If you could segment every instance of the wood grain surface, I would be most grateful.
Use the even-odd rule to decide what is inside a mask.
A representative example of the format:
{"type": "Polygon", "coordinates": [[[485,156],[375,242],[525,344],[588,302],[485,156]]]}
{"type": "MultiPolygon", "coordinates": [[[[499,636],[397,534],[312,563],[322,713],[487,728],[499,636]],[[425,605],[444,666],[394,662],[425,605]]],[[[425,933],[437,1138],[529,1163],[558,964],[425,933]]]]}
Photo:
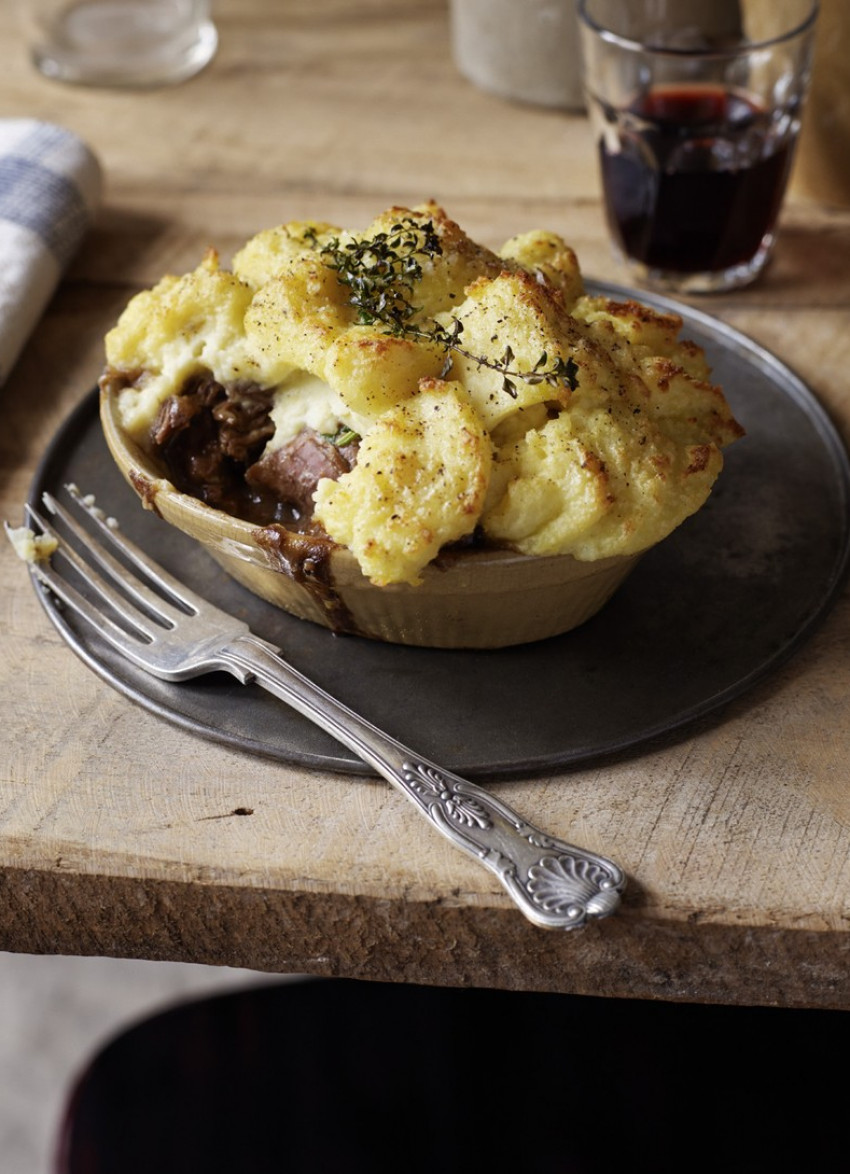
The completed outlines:
{"type": "MultiPolygon", "coordinates": [[[[850,1008],[850,684],[847,592],[793,660],[715,718],[641,752],[583,769],[499,785],[499,794],[541,827],[616,858],[632,879],[621,913],[576,934],[554,934],[525,924],[491,876],[425,828],[401,798],[381,782],[286,767],[202,741],[139,708],[98,679],[63,645],[34,597],[25,569],[7,545],[0,548],[3,760],[0,769],[0,949],[190,960],[284,972],[732,1003],[850,1008]]],[[[2,516],[17,524],[39,457],[61,422],[99,376],[103,336],[133,291],[195,264],[209,243],[224,256],[260,227],[307,216],[358,226],[388,205],[436,198],[472,235],[493,246],[527,227],[551,227],[575,245],[587,274],[622,282],[603,224],[591,133],[584,117],[508,103],[474,89],[453,68],[446,8],[429,0],[222,0],[216,7],[221,50],[210,68],[185,86],[147,92],[109,92],[59,86],[35,75],[8,5],[0,9],[0,113],[58,121],[88,140],[103,164],[107,187],[101,215],[0,395],[2,516]]],[[[758,286],[698,304],[768,347],[807,380],[846,438],[850,429],[850,211],[791,195],[774,264],[758,286]]]]}

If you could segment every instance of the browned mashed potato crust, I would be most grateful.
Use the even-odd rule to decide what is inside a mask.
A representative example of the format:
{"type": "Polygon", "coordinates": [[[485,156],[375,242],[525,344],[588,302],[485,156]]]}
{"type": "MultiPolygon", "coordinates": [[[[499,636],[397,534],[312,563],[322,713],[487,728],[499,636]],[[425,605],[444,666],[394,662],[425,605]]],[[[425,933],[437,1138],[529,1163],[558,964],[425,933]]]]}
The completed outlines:
{"type": "Polygon", "coordinates": [[[239,517],[311,531],[349,549],[373,584],[418,583],[422,570],[448,546],[472,542],[503,546],[528,555],[569,554],[582,561],[639,553],[661,540],[704,503],[722,467],[721,448],[743,434],[697,345],[680,339],[681,319],[634,301],[619,302],[586,294],[575,252],[557,235],[539,230],[513,238],[497,253],[474,242],[436,204],[389,209],[361,233],[307,221],[262,231],[239,251],[227,271],[212,251],[190,274],[169,277],[132,299],[106,341],[107,366],[101,384],[118,402],[123,429],[159,461],[176,487],[239,517]]]}

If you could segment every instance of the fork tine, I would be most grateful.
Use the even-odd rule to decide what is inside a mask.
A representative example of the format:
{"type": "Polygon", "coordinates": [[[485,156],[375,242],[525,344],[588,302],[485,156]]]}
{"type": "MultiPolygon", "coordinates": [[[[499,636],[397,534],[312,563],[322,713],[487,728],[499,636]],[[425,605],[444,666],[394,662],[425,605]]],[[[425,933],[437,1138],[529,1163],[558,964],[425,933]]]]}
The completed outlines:
{"type": "MultiPolygon", "coordinates": [[[[58,546],[55,553],[66,559],[89,588],[104,602],[140,637],[148,643],[153,639],[155,632],[154,617],[142,613],[98,573],[91,564],[84,560],[70,543],[63,540],[59,534],[35,508],[28,504],[26,510],[28,517],[47,535],[57,540],[58,546]]],[[[42,582],[49,586],[61,598],[91,619],[98,616],[102,621],[110,619],[70,584],[50,563],[36,563],[33,568],[42,582]]],[[[95,554],[94,542],[81,533],[81,540],[85,542],[85,548],[95,554]]],[[[72,529],[78,533],[78,528],[72,525],[72,529]]]]}
{"type": "Polygon", "coordinates": [[[104,639],[121,653],[132,659],[136,659],[136,651],[144,642],[117,625],[102,611],[95,606],[61,575],[57,573],[49,562],[40,560],[30,565],[31,573],[71,610],[75,612],[95,628],[104,639]]]}
{"type": "MultiPolygon", "coordinates": [[[[168,626],[175,625],[177,612],[160,596],[155,594],[129,570],[115,559],[93,535],[85,530],[48,492],[42,495],[43,504],[55,518],[60,520],[77,541],[77,545],[60,541],[60,550],[93,587],[130,622],[137,622],[135,611],[127,612],[128,596],[142,609],[146,617],[168,626]],[[116,594],[110,584],[100,576],[91,564],[93,562],[102,570],[110,581],[121,589],[122,595],[116,594]],[[77,551],[85,556],[85,566],[74,556],[77,551]]],[[[29,511],[43,527],[50,527],[50,531],[58,540],[60,536],[45,518],[28,506],[29,511]]],[[[111,533],[101,525],[101,533],[111,533]]],[[[94,515],[94,520],[100,524],[100,519],[94,515]]]]}
{"type": "MultiPolygon", "coordinates": [[[[181,608],[181,615],[213,610],[212,606],[169,573],[122,533],[114,519],[108,519],[104,513],[94,502],[93,498],[84,497],[75,484],[67,484],[65,488],[77,506],[86,513],[103,537],[113,546],[151,583],[164,593],[181,608]]],[[[45,502],[49,498],[51,503],[68,518],[67,514],[51,495],[44,494],[45,502]]],[[[117,567],[123,584],[127,572],[118,564],[113,564],[117,567]]],[[[162,604],[162,596],[155,596],[157,604],[162,604]]]]}
{"type": "Polygon", "coordinates": [[[85,550],[89,552],[106,575],[154,618],[173,625],[188,614],[200,612],[200,608],[193,604],[187,590],[168,577],[166,572],[144,556],[129,540],[117,532],[117,523],[106,520],[102,511],[81,496],[75,487],[69,487],[73,500],[87,514],[103,537],[146,577],[147,582],[138,579],[101,544],[82,528],[51,494],[45,493],[42,499],[47,509],[75,535],[85,550]],[[168,592],[167,598],[150,588],[148,582],[158,585],[161,591],[168,592]]]}

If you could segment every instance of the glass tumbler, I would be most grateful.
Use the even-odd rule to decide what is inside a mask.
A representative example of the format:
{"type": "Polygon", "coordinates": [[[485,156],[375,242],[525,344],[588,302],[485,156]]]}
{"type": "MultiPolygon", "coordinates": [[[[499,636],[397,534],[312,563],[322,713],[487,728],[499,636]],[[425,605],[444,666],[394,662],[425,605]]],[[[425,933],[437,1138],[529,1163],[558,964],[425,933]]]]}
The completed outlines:
{"type": "Polygon", "coordinates": [[[637,5],[617,0],[579,0],[584,84],[600,160],[605,213],[615,247],[638,283],[677,293],[712,293],[747,285],[760,274],[770,258],[810,77],[813,39],[818,7],[816,0],[652,0],[637,5]]]}
{"type": "Polygon", "coordinates": [[[210,61],[217,50],[218,36],[210,15],[209,0],[21,0],[21,14],[33,62],[45,76],[70,83],[112,87],[143,87],[177,83],[194,75],[210,61]]]}

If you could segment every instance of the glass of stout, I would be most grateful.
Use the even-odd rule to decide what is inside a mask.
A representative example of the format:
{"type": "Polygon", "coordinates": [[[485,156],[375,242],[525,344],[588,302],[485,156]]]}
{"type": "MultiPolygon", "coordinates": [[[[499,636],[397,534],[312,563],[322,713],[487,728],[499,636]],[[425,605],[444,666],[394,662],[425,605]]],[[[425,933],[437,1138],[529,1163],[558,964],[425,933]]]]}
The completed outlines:
{"type": "Polygon", "coordinates": [[[615,245],[637,282],[676,293],[712,293],[747,285],[759,275],[770,257],[810,76],[814,28],[819,7],[814,0],[579,0],[585,91],[599,151],[606,216],[615,245]]]}

